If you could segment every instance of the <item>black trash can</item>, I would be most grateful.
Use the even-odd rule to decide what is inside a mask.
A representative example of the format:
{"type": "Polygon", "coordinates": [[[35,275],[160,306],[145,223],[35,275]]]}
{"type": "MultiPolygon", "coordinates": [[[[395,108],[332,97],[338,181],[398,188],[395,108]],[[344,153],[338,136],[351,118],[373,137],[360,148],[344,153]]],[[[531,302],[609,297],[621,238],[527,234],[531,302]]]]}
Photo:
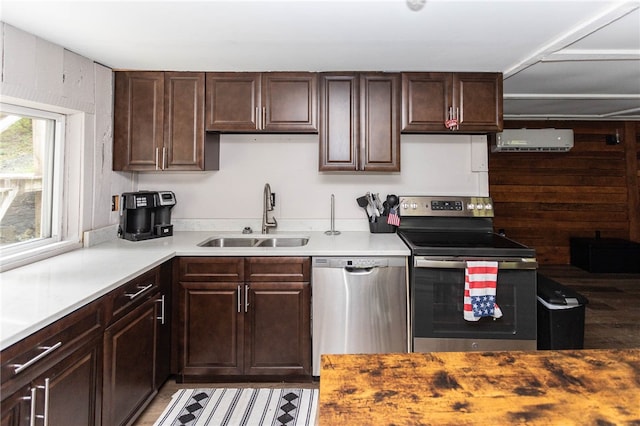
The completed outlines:
{"type": "Polygon", "coordinates": [[[557,350],[564,349],[582,349],[584,345],[585,306],[588,302],[587,298],[563,285],[545,276],[537,274],[537,348],[557,350]]]}

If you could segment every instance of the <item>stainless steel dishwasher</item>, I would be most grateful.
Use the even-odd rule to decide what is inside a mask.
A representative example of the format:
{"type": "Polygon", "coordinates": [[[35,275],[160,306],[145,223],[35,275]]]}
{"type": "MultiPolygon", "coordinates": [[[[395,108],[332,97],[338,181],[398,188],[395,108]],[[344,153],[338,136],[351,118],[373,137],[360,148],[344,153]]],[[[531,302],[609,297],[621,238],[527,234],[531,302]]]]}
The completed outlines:
{"type": "Polygon", "coordinates": [[[407,257],[314,257],[312,265],[312,328],[313,376],[320,376],[320,354],[401,353],[408,353],[407,285],[407,257]]]}

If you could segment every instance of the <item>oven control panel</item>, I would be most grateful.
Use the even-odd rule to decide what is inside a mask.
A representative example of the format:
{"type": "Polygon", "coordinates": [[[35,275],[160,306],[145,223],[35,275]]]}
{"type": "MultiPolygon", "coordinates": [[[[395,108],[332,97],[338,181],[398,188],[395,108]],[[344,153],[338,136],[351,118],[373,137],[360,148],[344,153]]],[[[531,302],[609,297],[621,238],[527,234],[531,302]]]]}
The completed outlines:
{"type": "Polygon", "coordinates": [[[400,196],[400,216],[435,216],[458,217],[493,217],[494,215],[492,198],[488,197],[448,196],[400,196]]]}

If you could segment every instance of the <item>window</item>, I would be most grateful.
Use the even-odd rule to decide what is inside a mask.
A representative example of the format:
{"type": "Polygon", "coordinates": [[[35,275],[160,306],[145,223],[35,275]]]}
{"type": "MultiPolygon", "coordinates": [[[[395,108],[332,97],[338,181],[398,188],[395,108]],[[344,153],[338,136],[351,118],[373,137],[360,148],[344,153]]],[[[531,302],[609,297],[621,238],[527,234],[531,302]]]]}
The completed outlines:
{"type": "Polygon", "coordinates": [[[61,241],[62,185],[63,156],[64,115],[6,104],[0,104],[0,247],[3,257],[61,241]]]}

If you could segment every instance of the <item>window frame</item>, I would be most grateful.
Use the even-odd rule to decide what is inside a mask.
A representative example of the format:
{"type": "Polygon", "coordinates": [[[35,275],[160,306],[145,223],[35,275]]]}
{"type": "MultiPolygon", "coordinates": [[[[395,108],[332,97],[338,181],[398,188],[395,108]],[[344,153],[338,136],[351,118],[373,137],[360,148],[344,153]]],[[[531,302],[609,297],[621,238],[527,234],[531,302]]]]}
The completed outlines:
{"type": "Polygon", "coordinates": [[[28,259],[50,250],[56,247],[65,240],[64,219],[67,213],[64,180],[64,174],[66,169],[65,158],[66,145],[65,141],[67,116],[57,112],[3,102],[0,102],[0,112],[14,114],[29,118],[53,120],[53,130],[49,129],[53,137],[53,147],[48,147],[45,151],[47,166],[51,170],[43,174],[42,214],[41,221],[41,226],[47,228],[47,236],[40,237],[27,241],[9,244],[0,248],[0,271],[8,268],[9,264],[17,262],[22,263],[29,263],[28,259]],[[46,225],[43,219],[45,212],[45,204],[49,215],[46,225]]]}

